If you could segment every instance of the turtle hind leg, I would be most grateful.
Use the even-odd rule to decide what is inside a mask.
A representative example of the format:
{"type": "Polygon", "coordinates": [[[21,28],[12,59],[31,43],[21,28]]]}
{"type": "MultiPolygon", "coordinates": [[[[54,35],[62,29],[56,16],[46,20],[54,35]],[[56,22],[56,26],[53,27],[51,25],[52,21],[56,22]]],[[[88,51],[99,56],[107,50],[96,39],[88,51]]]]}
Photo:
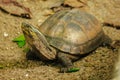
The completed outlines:
{"type": "Polygon", "coordinates": [[[109,45],[114,49],[119,48],[120,46],[120,40],[116,40],[112,41],[113,42],[109,45]]]}
{"type": "Polygon", "coordinates": [[[120,40],[110,40],[112,39],[107,36],[105,36],[102,46],[107,46],[108,48],[113,50],[119,47],[120,45],[120,40]]]}
{"type": "Polygon", "coordinates": [[[64,73],[62,72],[68,72],[72,69],[74,69],[74,67],[72,61],[73,57],[71,58],[72,57],[67,54],[62,52],[58,52],[58,53],[57,57],[60,62],[61,62],[63,66],[60,70],[60,72],[64,73]]]}
{"type": "Polygon", "coordinates": [[[111,38],[109,36],[105,35],[104,37],[103,35],[103,43],[100,45],[104,47],[105,46],[110,47],[110,46],[112,42],[111,38]]]}
{"type": "Polygon", "coordinates": [[[28,60],[40,60],[40,59],[35,53],[33,50],[29,50],[26,54],[27,61],[28,60]]]}

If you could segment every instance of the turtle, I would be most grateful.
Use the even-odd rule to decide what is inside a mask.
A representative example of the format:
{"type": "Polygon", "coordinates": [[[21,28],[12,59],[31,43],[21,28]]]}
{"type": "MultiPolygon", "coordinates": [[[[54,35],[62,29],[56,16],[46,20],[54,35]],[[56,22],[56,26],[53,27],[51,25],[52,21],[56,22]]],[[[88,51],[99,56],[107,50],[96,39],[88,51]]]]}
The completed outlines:
{"type": "Polygon", "coordinates": [[[60,70],[60,72],[68,72],[69,70],[74,68],[73,62],[77,60],[82,56],[89,53],[97,48],[103,43],[104,43],[105,34],[100,23],[97,19],[96,17],[91,14],[81,10],[77,9],[74,9],[70,10],[64,10],[57,12],[49,17],[37,28],[27,22],[23,22],[21,26],[22,28],[23,33],[25,36],[26,40],[30,47],[30,51],[28,55],[27,53],[27,57],[30,57],[30,55],[34,55],[44,61],[52,61],[57,59],[62,65],[63,66],[60,70]]]}

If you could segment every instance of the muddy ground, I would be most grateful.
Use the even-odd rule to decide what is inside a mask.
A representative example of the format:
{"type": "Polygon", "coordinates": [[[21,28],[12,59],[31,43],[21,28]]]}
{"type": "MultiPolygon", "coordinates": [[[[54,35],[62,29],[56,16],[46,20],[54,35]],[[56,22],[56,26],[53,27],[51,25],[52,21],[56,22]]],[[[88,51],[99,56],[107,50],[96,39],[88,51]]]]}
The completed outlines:
{"type": "MultiPolygon", "coordinates": [[[[2,66],[0,70],[0,80],[111,80],[115,63],[116,63],[118,55],[117,49],[115,50],[114,51],[106,47],[100,47],[96,49],[96,50],[92,52],[87,56],[82,58],[74,63],[74,65],[81,69],[77,72],[71,73],[59,73],[59,69],[61,66],[59,63],[55,62],[50,62],[52,63],[47,62],[37,61],[27,60],[23,51],[24,47],[23,48],[19,48],[16,43],[12,42],[13,39],[18,36],[22,34],[23,34],[21,30],[21,23],[26,21],[36,26],[36,27],[42,23],[50,14],[53,14],[52,10],[48,8],[52,5],[61,0],[47,0],[49,1],[43,0],[18,0],[19,2],[28,7],[29,7],[32,13],[32,19],[25,19],[17,17],[12,16],[8,14],[6,14],[0,11],[0,66],[2,66]]],[[[104,32],[113,40],[120,40],[120,30],[110,26],[103,26],[104,32]]]]}

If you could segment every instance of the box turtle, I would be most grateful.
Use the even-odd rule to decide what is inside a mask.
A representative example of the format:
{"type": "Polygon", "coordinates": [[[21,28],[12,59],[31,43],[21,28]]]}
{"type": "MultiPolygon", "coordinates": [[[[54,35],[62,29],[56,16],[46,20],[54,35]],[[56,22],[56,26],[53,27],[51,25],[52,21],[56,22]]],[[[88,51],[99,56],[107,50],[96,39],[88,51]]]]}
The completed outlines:
{"type": "Polygon", "coordinates": [[[84,54],[86,54],[93,50],[95,50],[102,42],[103,44],[104,37],[105,35],[99,22],[94,16],[86,12],[82,11],[78,9],[73,9],[71,10],[63,10],[58,12],[51,16],[37,28],[36,28],[32,25],[25,22],[22,23],[22,30],[25,36],[26,40],[30,46],[31,48],[30,52],[27,55],[27,57],[32,54],[37,56],[42,60],[54,60],[58,59],[63,65],[62,69],[61,67],[61,72],[66,72],[75,67],[73,65],[72,63],[73,61],[78,59],[84,54]]]}

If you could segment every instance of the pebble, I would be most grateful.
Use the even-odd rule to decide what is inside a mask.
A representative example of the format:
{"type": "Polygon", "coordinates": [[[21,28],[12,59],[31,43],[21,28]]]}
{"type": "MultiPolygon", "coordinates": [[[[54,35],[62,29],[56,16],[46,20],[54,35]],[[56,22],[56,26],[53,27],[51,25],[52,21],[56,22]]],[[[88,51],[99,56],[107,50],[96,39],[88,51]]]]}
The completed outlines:
{"type": "Polygon", "coordinates": [[[11,49],[14,49],[14,47],[11,47],[11,49]]]}
{"type": "Polygon", "coordinates": [[[4,32],[4,37],[8,37],[8,33],[4,32]]]}
{"type": "Polygon", "coordinates": [[[17,32],[17,34],[20,34],[20,32],[17,32]]]}
{"type": "Polygon", "coordinates": [[[27,77],[30,75],[26,74],[24,75],[27,77]]]}
{"type": "Polygon", "coordinates": [[[6,47],[6,51],[7,50],[10,48],[6,47]]]}

